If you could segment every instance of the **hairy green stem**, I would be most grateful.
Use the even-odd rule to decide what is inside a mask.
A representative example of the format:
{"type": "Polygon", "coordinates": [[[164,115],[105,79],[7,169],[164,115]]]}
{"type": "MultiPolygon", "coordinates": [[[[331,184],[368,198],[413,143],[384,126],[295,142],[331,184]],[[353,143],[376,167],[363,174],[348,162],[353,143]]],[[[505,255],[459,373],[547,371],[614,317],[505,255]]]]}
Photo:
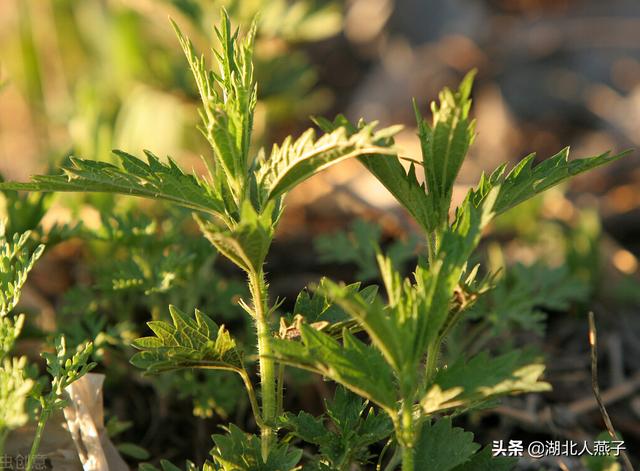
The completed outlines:
{"type": "Polygon", "coordinates": [[[263,427],[261,427],[261,440],[263,460],[267,460],[275,435],[273,426],[276,416],[276,392],[275,369],[271,348],[271,330],[268,317],[268,310],[266,304],[266,288],[262,271],[250,273],[249,281],[255,312],[255,317],[257,333],[262,405],[262,415],[263,427]]]}
{"type": "Polygon", "coordinates": [[[51,412],[48,408],[44,407],[42,411],[38,422],[33,443],[29,453],[26,467],[26,471],[31,471],[40,446],[41,441],[44,428],[51,412]]]}
{"type": "Polygon", "coordinates": [[[400,442],[402,453],[402,471],[414,471],[414,455],[415,431],[415,425],[413,420],[412,403],[406,399],[404,399],[401,411],[402,439],[400,442]]]}
{"type": "Polygon", "coordinates": [[[279,417],[284,411],[284,373],[285,365],[281,363],[278,365],[277,388],[277,404],[276,413],[279,417]]]}

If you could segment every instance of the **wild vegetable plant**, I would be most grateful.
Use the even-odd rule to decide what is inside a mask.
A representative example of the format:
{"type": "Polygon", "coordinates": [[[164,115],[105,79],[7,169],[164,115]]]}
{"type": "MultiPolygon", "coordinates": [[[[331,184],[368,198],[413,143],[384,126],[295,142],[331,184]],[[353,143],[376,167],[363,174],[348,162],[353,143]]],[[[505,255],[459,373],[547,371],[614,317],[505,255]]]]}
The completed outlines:
{"type": "MultiPolygon", "coordinates": [[[[278,340],[272,345],[279,361],[320,373],[378,405],[392,420],[403,470],[448,470],[460,465],[477,470],[486,457],[460,429],[451,428],[451,417],[485,404],[501,395],[549,389],[549,385],[540,380],[545,366],[532,352],[515,350],[492,358],[485,352],[446,365],[439,362],[443,346],[453,328],[491,287],[493,275],[489,273],[480,281],[478,266],[468,266],[468,262],[481,237],[482,231],[492,218],[574,175],[615,160],[623,155],[603,155],[569,162],[567,149],[533,167],[534,154],[529,155],[508,172],[504,164],[488,176],[483,175],[477,186],[469,191],[463,203],[450,215],[454,183],[475,134],[475,122],[469,118],[473,72],[465,77],[457,91],[445,89],[431,106],[432,122],[428,123],[414,103],[423,161],[411,161],[407,171],[397,156],[361,156],[360,161],[396,198],[415,219],[423,231],[427,252],[415,269],[413,278],[403,278],[386,255],[378,253],[378,262],[387,297],[370,301],[347,286],[325,281],[319,290],[329,303],[337,303],[368,334],[371,344],[362,342],[344,327],[339,339],[303,323],[299,325],[301,342],[278,340]],[[426,182],[422,185],[416,177],[416,164],[423,167],[426,182]]],[[[342,116],[332,122],[322,119],[317,122],[327,132],[343,126],[356,133],[364,124],[352,125],[342,116]]]]}
{"type": "MultiPolygon", "coordinates": [[[[505,165],[483,178],[450,217],[453,185],[474,136],[474,123],[470,118],[472,74],[468,75],[456,92],[445,89],[432,107],[433,121],[429,125],[416,109],[423,161],[411,161],[407,172],[392,145],[396,127],[376,131],[375,124],[351,124],[344,118],[316,121],[325,133],[318,138],[313,129],[254,155],[250,142],[257,92],[252,63],[255,24],[242,39],[225,14],[216,31],[219,46],[215,53],[218,69],[212,71],[174,24],[202,100],[201,129],[213,152],[205,158],[206,176],[185,173],[172,158],[165,161],[146,150],[146,162],[122,151],[115,151],[121,165],[74,158],[61,176],[36,176],[31,183],[1,184],[0,189],[118,193],[166,201],[192,210],[203,233],[213,246],[246,274],[251,301],[240,303],[255,324],[260,384],[257,392],[245,355],[227,329],[196,309],[194,316],[170,305],[171,322],[156,320],[147,323],[155,335],[134,341],[140,351],[130,361],[150,373],[183,369],[224,370],[238,375],[244,384],[261,437],[249,436],[231,423],[227,434],[214,436],[213,460],[204,469],[285,470],[298,468],[303,451],[291,445],[292,438],[316,445],[321,453],[308,460],[309,469],[345,469],[372,461],[369,446],[394,432],[377,461],[392,470],[401,462],[403,470],[434,470],[509,469],[510,461],[494,462],[487,448],[480,453],[471,433],[453,427],[451,418],[503,395],[549,389],[541,378],[545,366],[531,351],[512,351],[493,358],[484,353],[446,365],[439,360],[443,345],[453,327],[491,287],[491,273],[480,279],[478,267],[467,266],[484,228],[493,217],[576,174],[619,158],[606,155],[568,162],[566,150],[534,167],[532,154],[507,173],[505,165]],[[391,259],[379,252],[376,258],[387,295],[383,299],[374,288],[321,281],[315,293],[301,292],[293,312],[276,323],[281,300],[270,301],[264,265],[283,209],[283,197],[295,186],[329,166],[355,156],[402,204],[420,225],[427,249],[411,279],[403,279],[391,259]],[[284,364],[312,370],[353,392],[338,391],[324,418],[284,413],[284,364]],[[416,164],[423,167],[427,183],[418,182],[416,164]],[[285,441],[278,438],[279,428],[290,431],[285,441]]],[[[168,462],[162,468],[175,469],[168,462]]]]}
{"type": "Polygon", "coordinates": [[[269,302],[263,266],[283,209],[283,196],[296,185],[329,166],[351,157],[389,153],[390,139],[397,127],[376,131],[372,124],[350,134],[346,128],[338,128],[317,138],[315,131],[310,129],[297,139],[288,138],[280,145],[274,145],[268,156],[264,149],[252,158],[250,152],[252,124],[257,94],[252,61],[255,23],[243,39],[231,27],[228,15],[224,12],[222,23],[216,30],[220,50],[215,51],[219,71],[208,70],[203,56],[198,56],[189,40],[174,26],[194,77],[202,102],[202,132],[212,147],[212,157],[203,159],[208,171],[206,178],[186,173],[170,158],[166,164],[148,150],[146,162],[121,151],[115,151],[122,166],[73,158],[71,166],[65,168],[65,176],[36,176],[31,184],[4,184],[5,189],[43,191],[70,191],[118,193],[168,201],[193,210],[203,232],[216,249],[246,273],[252,301],[241,305],[255,321],[260,379],[260,405],[243,358],[227,330],[199,312],[192,317],[171,306],[172,324],[155,320],[148,324],[157,336],[140,339],[134,345],[142,351],[132,359],[133,363],[154,372],[184,368],[220,369],[237,373],[243,379],[261,435],[261,460],[266,464],[281,456],[289,464],[297,456],[280,449],[276,441],[277,393],[276,370],[271,349],[274,315],[277,305],[269,302]]]}

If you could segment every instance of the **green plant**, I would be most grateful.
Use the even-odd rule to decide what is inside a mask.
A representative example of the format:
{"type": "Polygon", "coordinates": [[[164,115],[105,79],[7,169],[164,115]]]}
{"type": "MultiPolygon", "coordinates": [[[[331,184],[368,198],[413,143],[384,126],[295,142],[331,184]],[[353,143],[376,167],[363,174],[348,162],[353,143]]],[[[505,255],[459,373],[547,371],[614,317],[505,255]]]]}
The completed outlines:
{"type": "Polygon", "coordinates": [[[134,361],[153,370],[186,367],[225,369],[239,373],[246,385],[262,435],[262,459],[268,464],[271,447],[275,447],[276,393],[275,368],[270,349],[273,317],[276,306],[269,305],[263,266],[282,208],[282,197],[295,185],[330,165],[347,158],[386,152],[394,128],[375,132],[372,125],[348,136],[346,129],[340,128],[317,139],[311,129],[296,140],[289,138],[280,146],[274,146],[268,159],[263,150],[254,160],[248,157],[256,95],[251,59],[255,25],[241,43],[236,32],[232,31],[226,14],[217,33],[221,48],[216,53],[220,68],[218,73],[207,70],[203,57],[198,57],[189,41],[175,28],[196,81],[202,100],[202,131],[212,147],[213,157],[205,160],[210,174],[207,179],[185,174],[172,159],[167,165],[147,151],[147,164],[123,152],[117,152],[123,167],[75,158],[65,170],[66,176],[35,176],[34,183],[22,185],[4,184],[3,188],[43,191],[91,191],[121,193],[169,201],[195,211],[204,234],[221,253],[247,273],[253,305],[244,303],[243,307],[255,321],[260,359],[261,405],[259,409],[240,353],[224,327],[219,328],[205,316],[197,313],[195,322],[172,307],[174,326],[162,322],[149,324],[159,337],[139,340],[136,345],[144,350],[134,361]]]}
{"type": "Polygon", "coordinates": [[[0,456],[4,455],[4,442],[9,432],[27,423],[29,416],[27,409],[27,401],[30,396],[37,399],[41,407],[36,433],[26,466],[27,471],[32,469],[46,421],[53,411],[65,406],[64,391],[67,386],[81,377],[96,364],[87,363],[92,350],[90,343],[80,348],[79,352],[69,358],[66,352],[66,345],[64,337],[59,337],[55,342],[56,354],[42,353],[47,365],[47,369],[52,378],[50,391],[43,395],[41,385],[31,378],[26,357],[9,357],[14,345],[22,330],[25,319],[24,314],[10,316],[11,311],[16,307],[28,274],[44,251],[44,245],[40,244],[32,251],[27,249],[31,232],[15,233],[8,241],[5,235],[5,222],[0,220],[0,361],[2,365],[0,372],[0,409],[1,413],[0,426],[0,456]]]}
{"type": "MultiPolygon", "coordinates": [[[[154,217],[126,212],[102,215],[100,228],[85,231],[87,257],[83,264],[91,274],[90,281],[75,286],[64,295],[63,302],[57,316],[60,332],[66,335],[70,344],[75,345],[90,339],[94,344],[94,358],[100,361],[106,356],[110,380],[116,382],[139,381],[137,375],[127,367],[127,360],[131,353],[130,344],[146,327],[144,323],[134,321],[141,310],[149,312],[153,320],[167,320],[166,305],[172,304],[192,312],[197,307],[234,329],[234,339],[242,345],[251,341],[251,325],[241,309],[234,300],[247,294],[242,281],[224,277],[214,264],[220,259],[207,240],[200,236],[189,213],[174,207],[161,211],[154,217]]],[[[193,414],[200,417],[218,416],[224,419],[246,405],[242,383],[238,378],[214,371],[183,370],[142,381],[152,385],[160,398],[169,400],[173,398],[193,400],[193,414]]]]}
{"type": "MultiPolygon", "coordinates": [[[[340,306],[368,333],[372,345],[363,344],[345,328],[341,343],[329,335],[304,324],[300,326],[301,342],[274,341],[275,357],[281,361],[317,372],[347,387],[380,406],[392,418],[403,469],[453,469],[456,465],[481,459],[468,435],[437,418],[443,414],[453,416],[477,407],[503,394],[545,390],[550,386],[539,380],[545,366],[532,353],[513,351],[491,359],[484,353],[468,359],[463,357],[451,365],[439,364],[443,345],[452,329],[491,287],[492,275],[477,281],[478,267],[468,267],[468,261],[479,240],[483,229],[493,217],[576,174],[612,161],[622,156],[605,154],[587,159],[568,161],[568,149],[533,167],[534,154],[526,157],[508,173],[504,164],[489,176],[483,175],[477,187],[470,190],[463,204],[455,210],[452,222],[449,216],[454,181],[474,136],[474,122],[469,119],[470,97],[473,74],[468,74],[456,92],[445,89],[440,95],[440,103],[432,104],[433,123],[429,125],[414,105],[422,149],[422,162],[426,175],[426,185],[417,181],[415,161],[406,172],[398,157],[376,156],[360,159],[409,212],[423,229],[427,247],[426,257],[416,267],[413,279],[402,279],[389,258],[379,253],[378,260],[388,299],[369,302],[343,285],[326,282],[320,292],[340,306]],[[435,435],[441,443],[452,444],[452,449],[444,453],[432,445],[435,435]],[[454,454],[461,459],[458,463],[451,459],[454,454]]],[[[333,122],[317,120],[325,132],[344,126],[356,133],[364,124],[353,126],[341,116],[333,122]]]]}
{"type": "MultiPolygon", "coordinates": [[[[339,231],[335,233],[320,235],[314,239],[314,247],[321,262],[330,262],[342,264],[354,264],[358,269],[355,276],[358,280],[367,281],[377,278],[379,273],[376,257],[377,250],[380,245],[382,236],[380,227],[372,222],[357,219],[351,225],[347,233],[339,231]]],[[[397,268],[402,269],[410,259],[415,256],[419,239],[412,234],[406,241],[398,240],[391,243],[385,252],[397,268]]]]}
{"type": "MultiPolygon", "coordinates": [[[[121,165],[74,158],[61,176],[36,176],[31,183],[2,183],[0,189],[116,193],[167,201],[192,210],[202,232],[217,251],[246,273],[251,302],[239,302],[254,323],[260,388],[257,394],[249,368],[252,355],[242,350],[227,329],[196,309],[194,317],[170,305],[171,321],[153,320],[148,324],[154,335],[133,342],[140,351],[130,361],[150,374],[186,369],[221,370],[237,374],[244,384],[261,437],[246,434],[231,423],[225,435],[215,435],[212,459],[203,469],[286,470],[299,466],[303,451],[278,438],[278,428],[289,429],[289,436],[317,445],[320,453],[307,461],[319,469],[344,469],[370,461],[369,445],[392,434],[384,450],[395,448],[386,465],[389,470],[401,463],[404,470],[433,470],[509,469],[511,460],[492,461],[489,451],[474,443],[472,434],[452,425],[452,418],[506,394],[547,390],[549,385],[540,380],[545,366],[534,352],[513,350],[491,358],[486,352],[469,358],[464,355],[448,366],[440,361],[443,344],[454,327],[492,286],[494,276],[478,277],[479,269],[467,264],[491,218],[576,174],[615,160],[619,155],[568,161],[566,150],[534,167],[531,155],[506,174],[504,165],[483,178],[449,219],[454,181],[474,136],[474,123],[469,117],[472,74],[465,77],[458,91],[443,90],[439,104],[432,104],[433,122],[430,126],[416,110],[427,184],[417,182],[415,160],[406,172],[392,145],[396,127],[376,131],[374,123],[353,125],[344,118],[316,121],[325,133],[317,139],[312,129],[252,158],[250,148],[257,92],[252,63],[255,24],[242,40],[225,13],[216,34],[218,72],[210,69],[174,24],[202,100],[202,132],[212,148],[212,156],[205,159],[206,177],[185,173],[172,158],[165,162],[146,150],[146,162],[121,151],[114,151],[121,165]],[[264,266],[282,212],[284,195],[307,178],[346,158],[358,158],[384,185],[420,224],[427,249],[415,269],[414,279],[403,279],[391,259],[377,250],[377,260],[387,297],[378,296],[375,288],[322,281],[312,296],[305,291],[298,297],[294,312],[275,329],[280,300],[270,301],[264,266]],[[383,415],[376,414],[361,400],[341,390],[327,407],[328,420],[284,413],[284,365],[309,369],[344,386],[381,410],[383,415]],[[371,342],[360,340],[363,330],[371,342]]],[[[161,463],[165,471],[176,468],[169,463],[161,463]]],[[[386,457],[383,452],[378,458],[379,466],[386,457]]]]}
{"type": "Polygon", "coordinates": [[[0,361],[2,365],[0,373],[0,456],[4,455],[4,443],[9,432],[25,424],[28,420],[26,405],[27,399],[33,388],[35,383],[27,374],[27,357],[9,357],[16,341],[22,330],[25,318],[24,314],[14,316],[10,314],[18,303],[22,289],[29,273],[44,250],[44,246],[40,245],[33,253],[26,249],[30,233],[15,234],[8,239],[5,234],[5,222],[0,219],[0,361]]]}
{"type": "Polygon", "coordinates": [[[393,429],[387,416],[375,412],[373,407],[364,402],[357,396],[339,387],[336,391],[332,401],[325,401],[327,416],[315,417],[303,411],[296,415],[289,413],[285,414],[282,419],[283,428],[290,430],[291,435],[304,441],[318,446],[319,452],[310,465],[311,469],[326,470],[349,470],[354,463],[362,465],[368,464],[374,457],[368,447],[387,438],[393,429]]]}
{"type": "Polygon", "coordinates": [[[30,471],[33,467],[45,426],[53,411],[60,410],[66,406],[65,389],[79,379],[97,365],[89,360],[93,350],[92,342],[88,342],[78,347],[75,352],[68,352],[65,336],[58,336],[55,340],[55,353],[47,352],[41,354],[46,362],[48,372],[51,378],[48,392],[38,391],[35,395],[40,405],[40,414],[38,418],[34,440],[28,458],[26,469],[30,471]]]}

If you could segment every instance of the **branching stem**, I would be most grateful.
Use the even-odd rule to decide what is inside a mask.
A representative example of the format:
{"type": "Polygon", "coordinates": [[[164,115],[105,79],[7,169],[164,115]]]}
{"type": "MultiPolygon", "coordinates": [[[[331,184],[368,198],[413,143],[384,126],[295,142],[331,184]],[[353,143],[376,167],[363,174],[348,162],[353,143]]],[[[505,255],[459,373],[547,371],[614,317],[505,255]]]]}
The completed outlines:
{"type": "Polygon", "coordinates": [[[38,422],[33,443],[29,453],[26,467],[26,471],[30,471],[33,469],[33,465],[39,449],[42,436],[46,423],[50,415],[51,411],[49,408],[45,407],[42,411],[38,422]]]}
{"type": "Polygon", "coordinates": [[[247,391],[251,407],[256,423],[261,430],[265,428],[265,424],[263,420],[262,421],[262,416],[253,385],[246,370],[238,370],[247,391]]]}

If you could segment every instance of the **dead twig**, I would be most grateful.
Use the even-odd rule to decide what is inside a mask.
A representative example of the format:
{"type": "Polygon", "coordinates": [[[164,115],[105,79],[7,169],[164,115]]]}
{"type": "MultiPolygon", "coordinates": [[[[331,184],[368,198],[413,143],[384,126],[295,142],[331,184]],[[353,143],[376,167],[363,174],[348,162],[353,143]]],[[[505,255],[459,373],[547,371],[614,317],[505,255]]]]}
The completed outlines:
{"type": "MultiPolygon", "coordinates": [[[[600,396],[603,404],[608,405],[617,402],[630,396],[640,389],[640,373],[638,373],[623,382],[601,393],[600,396]]],[[[593,397],[584,397],[573,402],[566,406],[568,411],[574,416],[579,416],[599,408],[597,399],[593,397]]]]}
{"type": "MultiPolygon", "coordinates": [[[[589,341],[591,349],[592,388],[607,430],[612,439],[616,441],[620,441],[614,429],[608,413],[606,409],[599,390],[597,368],[597,333],[595,323],[595,318],[593,312],[589,312],[589,341]]],[[[626,471],[635,471],[625,450],[621,450],[620,452],[626,471]]]]}

